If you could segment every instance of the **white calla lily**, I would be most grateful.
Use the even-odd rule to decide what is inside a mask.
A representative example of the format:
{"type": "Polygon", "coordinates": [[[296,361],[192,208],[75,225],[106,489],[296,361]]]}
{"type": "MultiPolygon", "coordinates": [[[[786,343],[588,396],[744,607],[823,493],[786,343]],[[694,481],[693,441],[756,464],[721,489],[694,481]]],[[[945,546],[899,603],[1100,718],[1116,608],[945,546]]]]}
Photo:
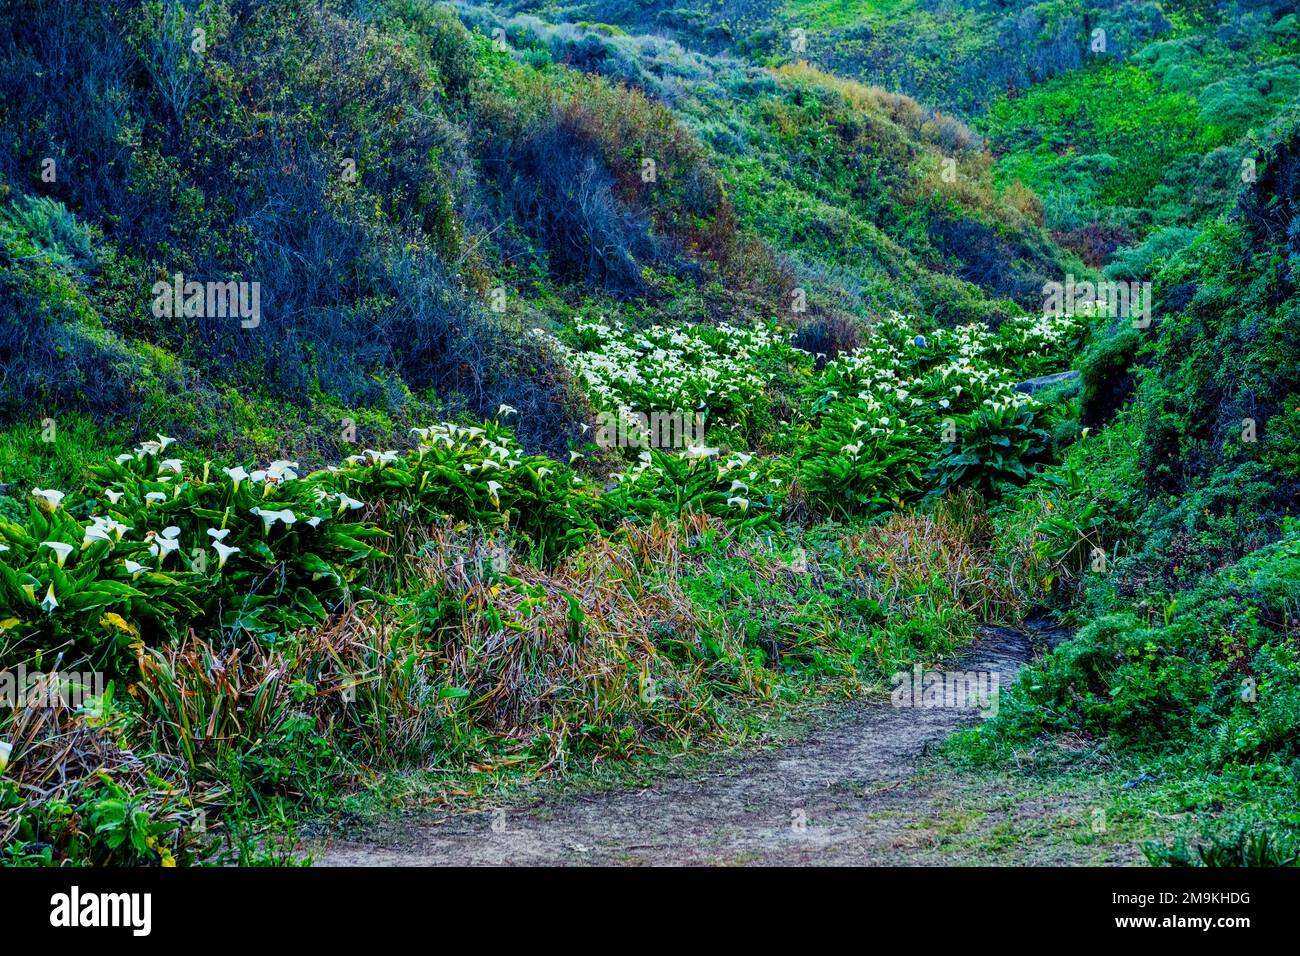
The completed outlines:
{"type": "Polygon", "coordinates": [[[284,523],[287,527],[297,522],[297,517],[290,509],[272,510],[254,507],[251,512],[260,517],[264,524],[264,531],[268,532],[277,522],[284,523]]]}
{"type": "Polygon", "coordinates": [[[41,547],[48,548],[55,552],[57,563],[60,568],[64,567],[66,561],[69,555],[75,550],[73,546],[63,542],[51,541],[41,542],[41,547]]]}
{"type": "Polygon", "coordinates": [[[65,496],[64,492],[51,489],[47,489],[33,488],[32,495],[46,501],[52,509],[56,509],[60,507],[61,503],[65,496]]]}
{"type": "Polygon", "coordinates": [[[236,546],[229,546],[225,545],[219,541],[215,541],[212,546],[216,552],[218,557],[218,570],[223,569],[228,559],[234,554],[239,553],[241,549],[236,546]]]}
{"type": "Polygon", "coordinates": [[[358,510],[364,507],[364,502],[352,498],[345,493],[340,492],[338,513],[340,514],[345,510],[358,510]]]}
{"type": "Polygon", "coordinates": [[[298,462],[294,461],[280,460],[275,460],[268,466],[267,473],[269,478],[280,481],[297,479],[298,475],[296,470],[299,466],[298,462]]]}

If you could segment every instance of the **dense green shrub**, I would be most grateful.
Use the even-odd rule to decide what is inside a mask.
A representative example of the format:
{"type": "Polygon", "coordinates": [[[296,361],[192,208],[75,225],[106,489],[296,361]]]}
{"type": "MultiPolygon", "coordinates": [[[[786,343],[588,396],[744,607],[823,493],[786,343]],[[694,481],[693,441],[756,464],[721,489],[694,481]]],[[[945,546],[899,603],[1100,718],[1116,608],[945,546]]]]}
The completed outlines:
{"type": "Polygon", "coordinates": [[[1167,607],[1151,609],[1165,618],[1154,624],[1125,611],[1098,618],[1021,679],[997,720],[997,731],[1020,739],[1046,730],[1076,730],[1115,738],[1125,745],[1165,751],[1195,742],[1220,767],[1231,761],[1251,761],[1278,754],[1290,759],[1299,756],[1300,702],[1296,689],[1300,663],[1286,638],[1286,620],[1300,598],[1300,535],[1293,529],[1282,541],[1262,548],[1211,577],[1167,607]]]}
{"type": "Polygon", "coordinates": [[[1083,384],[1082,411],[1085,424],[1092,426],[1107,422],[1129,397],[1134,386],[1132,367],[1143,342],[1141,332],[1128,324],[1112,330],[1102,330],[1086,349],[1080,360],[1081,379],[1083,384]]]}
{"type": "Polygon", "coordinates": [[[1181,227],[1168,227],[1149,234],[1142,243],[1134,247],[1118,251],[1104,270],[1107,279],[1124,282],[1150,282],[1164,264],[1191,244],[1197,234],[1195,230],[1181,227]]]}
{"type": "Polygon", "coordinates": [[[954,441],[941,441],[939,457],[930,467],[927,477],[936,494],[942,494],[954,488],[971,488],[988,498],[996,497],[1008,488],[1025,483],[1047,453],[1049,435],[1037,426],[1033,409],[1008,405],[983,407],[971,414],[953,418],[954,441]]]}

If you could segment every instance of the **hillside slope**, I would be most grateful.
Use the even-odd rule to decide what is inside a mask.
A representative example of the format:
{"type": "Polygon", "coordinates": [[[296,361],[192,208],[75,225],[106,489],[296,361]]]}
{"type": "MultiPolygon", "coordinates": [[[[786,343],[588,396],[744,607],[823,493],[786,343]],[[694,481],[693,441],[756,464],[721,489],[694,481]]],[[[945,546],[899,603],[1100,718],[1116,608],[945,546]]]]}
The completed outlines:
{"type": "Polygon", "coordinates": [[[987,159],[960,124],[927,113],[916,104],[806,72],[781,74],[700,59],[689,106],[674,113],[652,86],[644,93],[534,58],[535,45],[501,52],[434,4],[390,4],[365,24],[324,3],[286,3],[156,7],[119,1],[94,13],[55,3],[12,22],[3,56],[6,322],[39,310],[43,325],[6,330],[5,365],[24,370],[4,395],[12,422],[81,411],[133,438],[165,430],[219,453],[286,451],[318,460],[345,454],[341,433],[371,444],[439,414],[517,407],[525,445],[560,452],[573,437],[584,406],[561,367],[512,329],[563,325],[571,311],[652,312],[675,321],[868,316],[887,308],[921,309],[947,319],[1009,315],[1060,267],[1032,217],[990,198],[987,159]],[[221,316],[157,316],[154,283],[257,282],[261,317],[253,328],[221,316]],[[937,176],[944,150],[961,150],[963,185],[944,185],[937,176]],[[168,400],[180,388],[194,394],[202,415],[168,400]],[[205,37],[202,54],[181,42],[197,30],[205,37]],[[79,356],[73,368],[52,361],[62,348],[79,356]]]}

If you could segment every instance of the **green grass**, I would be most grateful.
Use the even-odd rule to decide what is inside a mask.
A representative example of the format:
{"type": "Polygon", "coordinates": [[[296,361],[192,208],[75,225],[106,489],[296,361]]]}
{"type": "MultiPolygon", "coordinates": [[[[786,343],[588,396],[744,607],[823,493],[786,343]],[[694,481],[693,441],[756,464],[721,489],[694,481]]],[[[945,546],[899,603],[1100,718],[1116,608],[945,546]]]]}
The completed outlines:
{"type": "Polygon", "coordinates": [[[1189,94],[1164,90],[1152,75],[1138,67],[1101,64],[1064,74],[1036,86],[1015,99],[998,99],[981,124],[999,158],[996,169],[1000,182],[1022,181],[1050,203],[1077,204],[1085,214],[1100,219],[1108,207],[1141,207],[1175,162],[1207,152],[1225,141],[1225,132],[1200,122],[1198,102],[1189,94]]]}
{"type": "Polygon", "coordinates": [[[115,447],[125,442],[124,428],[107,428],[83,415],[70,413],[28,424],[13,426],[0,430],[0,484],[6,487],[0,497],[0,507],[7,496],[11,499],[24,500],[33,487],[66,489],[80,487],[88,475],[88,466],[102,462],[106,448],[115,447]]]}
{"type": "Polygon", "coordinates": [[[826,31],[848,27],[883,19],[899,19],[915,8],[916,0],[787,0],[781,10],[783,17],[792,28],[800,27],[811,30],[826,31]]]}

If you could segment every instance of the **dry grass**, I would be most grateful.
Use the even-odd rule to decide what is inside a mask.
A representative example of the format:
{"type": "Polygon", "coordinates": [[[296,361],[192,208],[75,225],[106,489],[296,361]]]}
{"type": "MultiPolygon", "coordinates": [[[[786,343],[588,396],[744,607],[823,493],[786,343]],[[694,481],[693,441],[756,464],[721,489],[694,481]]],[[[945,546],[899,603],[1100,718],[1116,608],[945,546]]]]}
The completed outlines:
{"type": "Polygon", "coordinates": [[[983,148],[979,137],[961,121],[949,115],[923,106],[911,97],[827,73],[805,62],[784,64],[774,71],[777,75],[795,81],[835,90],[854,108],[907,130],[922,141],[948,154],[974,152],[983,148]]]}
{"type": "Polygon", "coordinates": [[[903,199],[909,206],[926,201],[936,194],[954,202],[967,211],[981,211],[997,221],[1042,226],[1042,206],[1036,195],[1018,182],[999,192],[993,184],[993,160],[980,137],[961,121],[949,115],[922,106],[910,97],[828,74],[806,63],[791,63],[772,71],[777,75],[792,82],[817,86],[837,92],[851,108],[879,124],[899,129],[900,134],[921,144],[921,149],[907,160],[913,172],[903,199]],[[949,161],[956,165],[947,169],[949,161]]]}
{"type": "Polygon", "coordinates": [[[39,810],[64,805],[70,814],[70,825],[62,833],[63,839],[71,839],[86,822],[76,820],[76,809],[87,789],[109,779],[133,794],[149,794],[153,804],[165,800],[173,809],[162,816],[180,825],[179,799],[187,791],[183,784],[170,785],[158,777],[158,762],[147,763],[125,744],[117,722],[88,719],[66,705],[60,694],[41,694],[39,682],[51,680],[49,676],[41,678],[30,688],[42,703],[14,708],[3,728],[3,738],[14,747],[4,775],[7,782],[12,783],[17,800],[0,807],[0,847],[7,846],[19,833],[25,819],[30,823],[39,810]]]}
{"type": "Polygon", "coordinates": [[[899,608],[923,599],[935,610],[941,607],[968,612],[978,621],[1014,623],[1025,611],[1025,591],[997,564],[991,545],[993,526],[975,497],[958,494],[943,501],[930,515],[912,512],[892,514],[885,522],[851,534],[842,539],[846,555],[861,559],[878,572],[870,581],[869,595],[884,607],[899,608]]]}
{"type": "MultiPolygon", "coordinates": [[[[433,531],[421,561],[421,575],[453,599],[455,612],[443,616],[431,639],[436,670],[447,685],[467,689],[469,697],[447,708],[493,732],[533,746],[543,741],[551,762],[564,763],[571,748],[593,746],[600,752],[633,750],[652,740],[673,739],[686,744],[695,737],[722,733],[709,686],[711,663],[701,634],[734,646],[737,639],[716,632],[717,622],[705,619],[680,587],[681,575],[698,560],[685,555],[688,541],[708,531],[722,550],[740,547],[717,519],[697,515],[678,522],[623,527],[610,538],[599,538],[547,571],[520,560],[499,540],[469,537],[448,528],[433,531]]],[[[742,691],[762,695],[767,691],[763,676],[742,666],[742,691]]]]}
{"type": "Polygon", "coordinates": [[[423,655],[395,625],[389,608],[362,602],[333,617],[322,627],[301,633],[269,650],[249,641],[221,650],[192,634],[180,646],[138,649],[139,678],[130,691],[141,700],[155,733],[154,749],[183,759],[191,770],[209,774],[225,754],[252,741],[275,736],[284,721],[294,716],[312,716],[320,734],[345,740],[357,765],[390,764],[418,751],[428,732],[428,720],[419,707],[431,690],[425,668],[418,666],[423,655]]]}

